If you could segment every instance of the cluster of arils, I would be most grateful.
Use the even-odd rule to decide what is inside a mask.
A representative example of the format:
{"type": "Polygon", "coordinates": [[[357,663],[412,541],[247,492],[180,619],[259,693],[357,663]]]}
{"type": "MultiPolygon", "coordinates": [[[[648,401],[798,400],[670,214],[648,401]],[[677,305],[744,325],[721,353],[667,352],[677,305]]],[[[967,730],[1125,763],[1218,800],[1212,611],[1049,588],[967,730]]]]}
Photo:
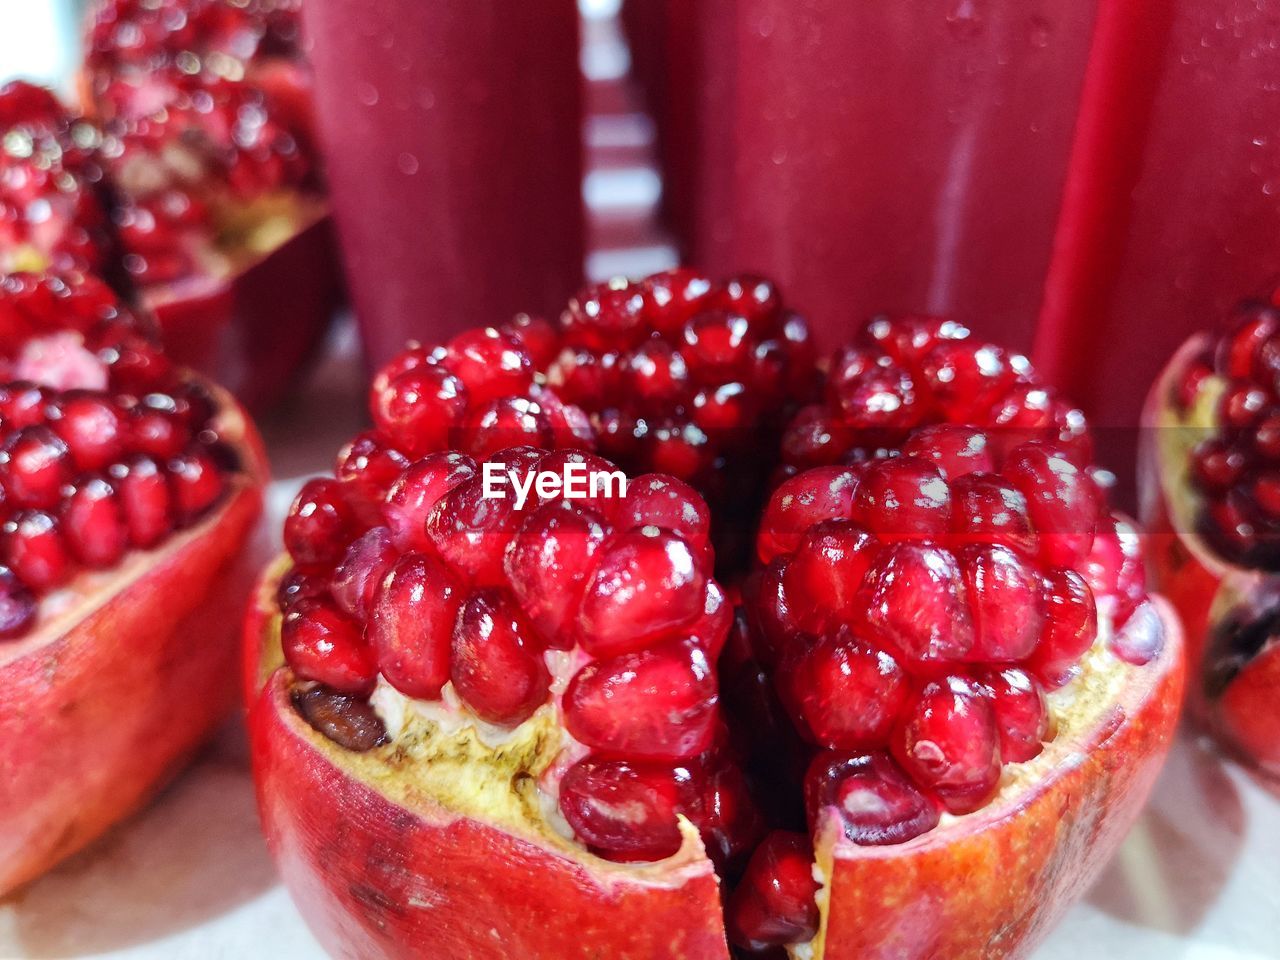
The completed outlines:
{"type": "Polygon", "coordinates": [[[943,318],[906,316],[871,320],[854,343],[837,351],[830,360],[824,400],[805,408],[789,423],[783,441],[782,458],[789,471],[866,459],[898,450],[911,429],[933,423],[969,425],[988,429],[992,443],[1004,452],[1026,439],[1053,439],[1070,447],[1077,462],[1089,463],[1092,450],[1083,414],[1038,378],[1025,357],[971,337],[967,327],[943,318]]]}
{"type": "MultiPolygon", "coordinates": [[[[532,493],[519,507],[511,485],[503,497],[486,496],[486,473],[498,467],[507,485],[538,475],[601,477],[615,473],[614,465],[592,454],[514,447],[476,458],[460,452],[433,452],[412,461],[386,448],[357,462],[349,452],[340,460],[339,476],[306,483],[286,519],[285,542],[294,566],[279,588],[284,656],[296,676],[350,698],[367,698],[381,683],[414,702],[436,703],[462,723],[481,723],[509,730],[533,720],[544,707],[560,714],[573,746],[565,746],[556,777],[546,783],[576,836],[599,855],[620,860],[655,860],[673,855],[682,843],[675,814],[684,814],[701,829],[706,845],[723,865],[739,859],[754,842],[759,823],[749,792],[719,729],[717,661],[731,618],[730,605],[712,575],[708,508],[689,486],[671,477],[650,473],[582,498],[532,493]],[[381,473],[392,462],[404,462],[398,471],[381,473]]],[[[299,703],[318,728],[356,750],[380,743],[383,731],[369,722],[340,728],[327,720],[334,708],[312,693],[299,703]]]]}
{"type": "Polygon", "coordinates": [[[94,152],[101,137],[93,125],[72,119],[49,92],[18,80],[0,87],[0,272],[51,268],[63,271],[100,270],[106,266],[109,253],[107,238],[108,219],[100,194],[102,171],[94,152]]]}
{"type": "Polygon", "coordinates": [[[1268,303],[1251,303],[1240,308],[1234,326],[1217,344],[1186,366],[1174,390],[1173,404],[1184,415],[1207,399],[1217,405],[1209,415],[1215,427],[1214,435],[1202,439],[1191,454],[1190,478],[1202,501],[1199,530],[1221,555],[1236,565],[1280,571],[1280,310],[1268,303]]]}
{"type": "Polygon", "coordinates": [[[718,284],[692,270],[677,269],[636,282],[616,281],[591,287],[573,299],[556,323],[523,315],[500,327],[466,331],[441,348],[412,347],[385,367],[375,380],[369,402],[378,433],[407,453],[454,448],[479,456],[516,444],[595,448],[634,475],[655,470],[691,483],[711,503],[722,553],[725,534],[747,532],[757,516],[785,418],[817,387],[813,350],[804,320],[785,308],[776,287],[759,277],[737,277],[718,284]]]}
{"type": "Polygon", "coordinates": [[[92,116],[103,130],[102,160],[115,192],[114,222],[125,254],[124,265],[133,280],[145,288],[201,272],[226,272],[225,258],[243,246],[253,247],[252,234],[267,221],[290,214],[288,197],[315,188],[310,111],[306,101],[310,75],[298,49],[298,4],[246,3],[212,0],[155,3],[120,0],[99,5],[91,26],[85,72],[92,116]]]}
{"type": "Polygon", "coordinates": [[[25,634],[38,616],[38,598],[66,585],[79,569],[109,569],[118,565],[130,548],[150,549],[206,514],[222,498],[228,471],[236,468],[235,457],[218,441],[215,404],[203,388],[172,366],[109,288],[94,279],[13,273],[0,279],[0,513],[4,520],[0,543],[0,637],[25,634]]]}

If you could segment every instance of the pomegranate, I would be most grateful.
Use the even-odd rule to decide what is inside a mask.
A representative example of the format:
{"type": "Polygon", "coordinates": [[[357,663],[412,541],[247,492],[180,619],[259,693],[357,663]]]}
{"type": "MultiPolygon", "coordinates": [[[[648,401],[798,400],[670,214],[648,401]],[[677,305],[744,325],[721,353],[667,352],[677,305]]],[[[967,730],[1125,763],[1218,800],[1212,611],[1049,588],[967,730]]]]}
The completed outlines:
{"type": "MultiPolygon", "coordinates": [[[[343,449],[333,474],[305,484],[284,523],[287,554],[266,570],[245,620],[245,672],[258,800],[271,850],[306,919],[335,956],[455,958],[870,957],[1025,955],[1106,862],[1142,805],[1168,746],[1182,693],[1181,636],[1163,601],[1147,596],[1137,531],[1109,509],[1099,473],[1082,461],[1085,433],[947,422],[901,431],[896,445],[853,465],[816,467],[783,481],[764,510],[756,545],[759,561],[736,614],[713,575],[712,509],[680,478],[652,473],[631,477],[624,492],[551,481],[574,470],[614,477],[612,462],[586,451],[502,445],[516,439],[573,443],[578,414],[535,373],[546,326],[523,320],[527,332],[488,330],[441,349],[414,348],[376,376],[370,396],[374,427],[343,449]],[[528,431],[490,435],[467,429],[475,410],[516,397],[528,431]]],[[[598,343],[627,342],[626,325],[598,343]]]]}
{"type": "Polygon", "coordinates": [[[253,563],[245,548],[259,510],[264,461],[254,429],[228,394],[173,364],[125,306],[101,282],[72,275],[14,274],[0,277],[0,605],[0,682],[7,692],[0,710],[0,763],[7,783],[0,800],[0,892],[11,890],[80,848],[141,805],[210,731],[230,705],[235,644],[221,611],[250,588],[253,563]]]}
{"type": "Polygon", "coordinates": [[[1280,446],[1280,365],[1280,311],[1270,302],[1252,302],[1241,305],[1229,328],[1219,335],[1195,335],[1179,350],[1153,388],[1144,411],[1140,471],[1143,515],[1156,537],[1153,566],[1158,582],[1179,610],[1188,631],[1192,668],[1197,672],[1190,699],[1195,710],[1234,752],[1272,778],[1280,778],[1280,625],[1275,614],[1280,587],[1280,498],[1276,497],[1280,446]]]}
{"type": "Polygon", "coordinates": [[[113,188],[112,221],[122,252],[122,272],[159,323],[174,359],[209,370],[253,405],[271,399],[318,340],[339,293],[325,197],[316,166],[310,102],[311,73],[300,47],[297,2],[210,0],[104,0],[95,7],[90,22],[83,88],[89,116],[103,131],[99,157],[113,188]]]}
{"type": "Polygon", "coordinates": [[[745,541],[760,507],[785,417],[817,386],[812,347],[804,320],[785,307],[778,289],[766,279],[744,275],[717,283],[689,269],[675,269],[639,281],[615,280],[583,290],[554,323],[523,315],[500,327],[469,330],[434,350],[415,345],[391,361],[375,379],[369,404],[375,423],[409,455],[451,447],[479,455],[517,443],[589,447],[614,460],[630,473],[661,472],[693,484],[713,506],[716,538],[723,561],[750,553],[745,541]]]}

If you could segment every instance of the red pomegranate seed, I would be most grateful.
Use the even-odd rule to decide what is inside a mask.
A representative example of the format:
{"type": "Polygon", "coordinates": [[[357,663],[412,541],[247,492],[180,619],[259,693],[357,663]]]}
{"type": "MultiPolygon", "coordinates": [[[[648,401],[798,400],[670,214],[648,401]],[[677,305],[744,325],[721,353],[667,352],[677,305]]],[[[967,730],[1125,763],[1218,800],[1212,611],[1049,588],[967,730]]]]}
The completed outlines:
{"type": "Polygon", "coordinates": [[[857,637],[847,629],[820,637],[791,661],[783,663],[784,684],[790,691],[801,727],[815,743],[823,747],[844,750],[873,749],[887,745],[890,733],[907,700],[909,687],[906,675],[892,656],[857,637]]]}
{"type": "Polygon", "coordinates": [[[845,452],[855,446],[858,431],[850,424],[846,424],[838,412],[822,405],[810,405],[800,409],[784,430],[781,445],[783,463],[798,469],[805,469],[838,463],[843,460],[845,452]]]}
{"type": "Polygon", "coordinates": [[[1051,738],[1051,720],[1043,690],[1038,682],[1022,670],[1014,667],[998,671],[989,671],[979,674],[978,681],[986,691],[991,701],[999,731],[1001,759],[1005,762],[1023,762],[1031,760],[1042,752],[1044,743],[1051,738]]]}
{"type": "Polygon", "coordinates": [[[913,433],[903,445],[902,452],[906,456],[933,461],[943,476],[951,482],[973,473],[990,473],[995,467],[987,436],[984,431],[971,427],[945,424],[922,427],[913,433]]]}
{"type": "Polygon", "coordinates": [[[1033,534],[1026,499],[1020,491],[1002,477],[985,474],[972,474],[955,480],[951,488],[953,501],[952,518],[952,540],[957,543],[991,543],[1003,545],[1025,556],[1035,556],[1036,540],[1033,534]]]}
{"type": "Polygon", "coordinates": [[[849,425],[858,430],[905,429],[917,424],[922,415],[915,385],[910,375],[900,368],[887,363],[865,362],[859,357],[854,363],[841,368],[833,368],[830,387],[838,407],[849,425]]]}
{"type": "Polygon", "coordinates": [[[137,456],[113,471],[112,475],[118,489],[130,542],[133,546],[146,549],[155,546],[173,530],[172,496],[167,475],[155,460],[147,456],[137,456]]]}
{"type": "Polygon", "coordinates": [[[68,547],[56,519],[48,512],[28,510],[18,513],[5,526],[4,549],[5,563],[27,586],[37,593],[43,594],[64,584],[75,570],[68,547]]]}
{"type": "Polygon", "coordinates": [[[695,776],[693,785],[698,795],[690,808],[683,811],[699,830],[706,850],[721,876],[733,877],[741,872],[745,859],[759,843],[766,829],[765,819],[751,792],[747,779],[739,768],[731,763],[713,763],[709,768],[702,767],[695,776]]]}
{"type": "Polygon", "coordinates": [[[975,641],[973,624],[964,599],[961,571],[952,553],[938,547],[912,543],[895,543],[882,550],[867,578],[867,622],[876,637],[919,667],[963,659],[970,654],[975,641]]]}
{"type": "Polygon", "coordinates": [[[815,898],[819,886],[813,876],[813,850],[811,841],[803,834],[775,831],[767,836],[753,855],[741,882],[735,890],[726,907],[726,927],[731,943],[749,950],[807,942],[817,934],[820,918],[815,898]]]}
{"type": "Polygon", "coordinates": [[[503,396],[468,410],[456,432],[456,444],[477,457],[487,458],[507,448],[524,445],[550,447],[553,441],[550,419],[537,401],[526,397],[503,396]]]}
{"type": "Polygon", "coordinates": [[[598,351],[625,349],[635,345],[644,336],[644,323],[647,305],[642,287],[624,280],[614,280],[587,289],[570,301],[562,319],[564,333],[569,343],[598,351]]]}
{"type": "Polygon", "coordinates": [[[892,743],[894,757],[917,783],[932,791],[950,812],[957,814],[972,812],[988,802],[997,789],[1002,765],[999,732],[991,703],[974,683],[962,677],[952,676],[941,681],[929,682],[906,712],[892,743]]]}
{"type": "Polygon", "coordinates": [[[507,545],[520,520],[514,509],[514,499],[510,491],[503,500],[485,496],[483,477],[477,476],[460,483],[439,499],[429,515],[426,528],[431,543],[442,558],[478,585],[501,585],[503,581],[503,556],[507,545]]]}
{"type": "Polygon", "coordinates": [[[423,364],[400,374],[381,391],[375,390],[370,402],[370,411],[375,425],[392,446],[412,457],[420,456],[449,446],[450,432],[461,420],[467,406],[467,393],[462,381],[442,367],[434,364],[423,364]]]}
{"type": "Polygon", "coordinates": [[[688,628],[689,638],[701,648],[713,664],[717,661],[726,644],[733,617],[732,606],[719,584],[713,580],[708,580],[705,587],[702,613],[688,628]]]}
{"type": "Polygon", "coordinates": [[[1280,413],[1273,413],[1265,418],[1258,426],[1253,438],[1254,448],[1261,457],[1272,463],[1280,461],[1280,413]]]}
{"type": "Polygon", "coordinates": [[[499,590],[485,590],[472,595],[461,606],[453,633],[451,679],[460,698],[481,719],[504,726],[514,726],[526,721],[548,698],[550,676],[532,631],[512,601],[499,590]]]}
{"type": "Polygon", "coordinates": [[[76,469],[80,471],[103,471],[121,456],[125,441],[125,427],[117,406],[107,397],[87,392],[69,392],[52,406],[51,427],[67,446],[76,469]]]}
{"type": "Polygon", "coordinates": [[[0,567],[0,639],[11,639],[23,635],[34,625],[38,614],[38,607],[36,598],[22,581],[8,568],[0,567]]]}
{"type": "Polygon", "coordinates": [[[620,373],[626,384],[627,389],[633,393],[637,401],[653,409],[662,409],[684,402],[690,395],[691,377],[683,355],[665,341],[655,340],[640,346],[626,358],[620,373]]]}
{"type": "Polygon", "coordinates": [[[1268,518],[1274,521],[1280,520],[1280,470],[1273,469],[1259,474],[1253,481],[1251,491],[1253,501],[1268,518]]]}
{"type": "Polygon", "coordinates": [[[384,516],[396,546],[403,550],[428,550],[430,540],[426,531],[426,523],[437,502],[447,493],[463,482],[476,476],[477,470],[475,461],[465,455],[454,452],[432,454],[408,466],[394,478],[385,494],[384,516]]]}
{"type": "Polygon", "coordinates": [[[858,474],[849,468],[832,466],[815,468],[786,481],[775,490],[761,520],[757,552],[761,563],[768,563],[777,555],[794,552],[811,526],[824,520],[846,518],[851,515],[854,492],[858,482],[858,474]]]}
{"type": "Polygon", "coordinates": [[[887,753],[847,754],[823,751],[812,760],[804,780],[805,805],[810,829],[816,836],[822,832],[827,817],[834,816],[840,829],[849,840],[860,845],[886,845],[903,843],[935,828],[940,818],[938,804],[924,794],[887,753]]]}
{"type": "Polygon", "coordinates": [[[688,768],[626,761],[604,761],[588,757],[568,769],[560,784],[560,809],[577,836],[592,849],[618,860],[653,861],[673,856],[680,849],[681,839],[677,824],[677,814],[682,811],[692,790],[692,776],[688,768]]]}
{"type": "Polygon", "coordinates": [[[1197,445],[1192,454],[1191,465],[1194,480],[1200,489],[1209,494],[1224,494],[1236,485],[1242,477],[1247,466],[1247,459],[1243,453],[1221,438],[1210,438],[1197,445]]]}
{"type": "Polygon", "coordinates": [[[284,655],[290,667],[300,678],[317,681],[340,692],[356,695],[367,695],[374,689],[378,668],[372,652],[362,637],[359,624],[347,617],[327,600],[309,599],[298,602],[284,617],[281,636],[284,655]]]}
{"type": "Polygon", "coordinates": [[[618,534],[602,550],[595,571],[587,583],[578,616],[579,642],[594,657],[610,656],[642,649],[666,634],[696,617],[703,604],[707,574],[684,540],[671,533],[647,527],[618,534]]]}
{"type": "Polygon", "coordinates": [[[391,487],[409,465],[408,459],[399,451],[389,446],[373,432],[366,432],[359,435],[340,450],[333,473],[337,479],[355,488],[356,499],[370,503],[376,503],[386,496],[391,487]]]}
{"type": "Polygon", "coordinates": [[[1045,628],[1040,643],[1028,662],[1030,668],[1048,686],[1057,687],[1069,680],[1079,659],[1092,645],[1097,635],[1097,615],[1093,593],[1082,577],[1073,571],[1058,569],[1045,573],[1045,628]]]}
{"type": "Polygon", "coordinates": [[[1249,382],[1231,384],[1220,400],[1218,414],[1222,426],[1231,431],[1242,432],[1254,427],[1268,411],[1272,401],[1267,392],[1249,382]]]}
{"type": "Polygon", "coordinates": [[[107,569],[117,565],[128,545],[127,530],[120,500],[113,486],[102,477],[90,476],[78,481],[62,506],[62,527],[67,544],[74,556],[87,567],[98,569],[107,569]]]}
{"type": "Polygon", "coordinates": [[[446,354],[443,365],[466,386],[468,401],[474,405],[484,404],[502,397],[517,396],[526,391],[533,382],[533,364],[521,340],[492,328],[482,328],[464,332],[453,338],[446,347],[446,354]]]}
{"type": "Polygon", "coordinates": [[[139,452],[163,461],[179,455],[185,448],[190,439],[190,430],[173,411],[171,399],[167,397],[169,409],[159,409],[147,402],[156,400],[154,395],[144,400],[143,404],[134,410],[127,430],[139,452]]]}
{"type": "Polygon", "coordinates": [[[367,618],[375,593],[385,577],[397,560],[398,554],[386,527],[377,527],[365,532],[350,545],[332,576],[330,586],[332,596],[338,607],[351,616],[362,621],[367,618]]]}
{"type": "Polygon", "coordinates": [[[0,419],[8,430],[18,431],[24,428],[43,424],[47,418],[47,411],[50,404],[55,398],[51,390],[23,381],[16,381],[0,386],[0,419]]]}
{"type": "Polygon", "coordinates": [[[558,501],[542,505],[527,518],[505,552],[504,566],[512,591],[537,632],[548,646],[567,649],[576,641],[574,626],[587,581],[597,564],[600,551],[608,533],[598,514],[568,501],[558,501]]]}
{"type": "Polygon", "coordinates": [[[16,506],[46,509],[56,507],[60,501],[62,487],[71,481],[73,475],[70,453],[65,443],[45,426],[28,426],[11,435],[0,450],[0,482],[5,490],[7,500],[16,506]]]}
{"type": "Polygon", "coordinates": [[[287,614],[294,605],[303,600],[326,597],[329,586],[323,577],[294,568],[283,577],[277,589],[277,602],[282,612],[287,614]]]}
{"type": "Polygon", "coordinates": [[[1254,303],[1244,305],[1239,312],[1239,317],[1232,333],[1219,342],[1216,357],[1216,366],[1219,374],[1233,380],[1251,379],[1255,371],[1255,361],[1262,346],[1280,330],[1280,312],[1268,304],[1254,303]]]}
{"type": "Polygon", "coordinates": [[[932,347],[921,361],[922,379],[949,421],[957,423],[980,422],[998,400],[1013,384],[1021,370],[1028,367],[1024,358],[1010,357],[999,347],[966,340],[944,340],[932,347]]]}
{"type": "Polygon", "coordinates": [[[864,578],[876,556],[880,545],[874,538],[848,520],[825,520],[812,526],[797,547],[786,568],[786,592],[795,605],[801,629],[817,633],[839,624],[853,622],[862,609],[863,599],[860,592],[864,578]]]}
{"type": "Polygon", "coordinates": [[[676,642],[587,664],[572,680],[564,696],[565,723],[570,733],[588,747],[615,756],[649,760],[683,760],[705,752],[712,739],[717,712],[716,675],[702,650],[690,642],[676,642]]]}
{"type": "Polygon", "coordinates": [[[668,530],[684,539],[696,555],[702,555],[710,541],[711,519],[706,503],[689,485],[670,476],[659,474],[645,474],[629,481],[625,498],[611,511],[610,515],[615,527],[621,530],[645,526],[651,526],[668,530]]]}
{"type": "Polygon", "coordinates": [[[949,487],[939,468],[927,460],[904,456],[898,458],[879,460],[870,464],[860,478],[853,500],[853,514],[875,535],[900,539],[940,539],[949,531],[951,506],[949,487]]]}
{"type": "Polygon", "coordinates": [[[412,553],[402,556],[376,591],[365,634],[376,655],[378,668],[389,683],[406,696],[423,699],[438,699],[442,688],[449,681],[451,640],[461,598],[457,580],[447,568],[434,558],[412,553]]]}
{"type": "Polygon", "coordinates": [[[1038,538],[1040,557],[1052,566],[1076,566],[1087,556],[1093,541],[1094,529],[1100,518],[1100,497],[1093,480],[1073,462],[1059,446],[1045,442],[1033,440],[1014,449],[1004,467],[1005,472],[1026,498],[1029,515],[1038,538]]]}
{"type": "Polygon", "coordinates": [[[519,339],[530,358],[535,369],[543,370],[553,361],[559,350],[559,337],[554,327],[545,319],[527,314],[517,314],[511,321],[499,328],[502,332],[519,339]]]}
{"type": "Polygon", "coordinates": [[[1042,582],[1036,570],[1010,548],[1001,545],[983,546],[974,545],[964,549],[960,556],[974,629],[974,645],[969,654],[972,659],[987,662],[1016,662],[1030,656],[1039,641],[1045,618],[1042,582]]]}
{"type": "Polygon", "coordinates": [[[1113,628],[1122,627],[1134,612],[1147,598],[1146,571],[1141,548],[1141,536],[1132,523],[1122,516],[1113,515],[1099,524],[1092,551],[1082,573],[1095,596],[1108,598],[1113,628]]]}
{"type": "Polygon", "coordinates": [[[771,668],[790,646],[799,628],[800,611],[794,609],[786,587],[787,571],[790,565],[784,557],[778,557],[759,575],[758,588],[752,592],[754,597],[753,612],[760,640],[760,649],[756,652],[764,665],[771,668]]]}
{"type": "Polygon", "coordinates": [[[225,484],[225,477],[208,452],[194,446],[186,453],[170,461],[169,468],[175,515],[179,526],[185,526],[194,522],[216,503],[222,494],[225,484]]]}
{"type": "Polygon", "coordinates": [[[333,479],[312,479],[305,484],[294,501],[284,524],[284,544],[294,561],[301,566],[332,566],[341,559],[348,544],[358,531],[355,513],[346,501],[341,484],[333,479]]]}

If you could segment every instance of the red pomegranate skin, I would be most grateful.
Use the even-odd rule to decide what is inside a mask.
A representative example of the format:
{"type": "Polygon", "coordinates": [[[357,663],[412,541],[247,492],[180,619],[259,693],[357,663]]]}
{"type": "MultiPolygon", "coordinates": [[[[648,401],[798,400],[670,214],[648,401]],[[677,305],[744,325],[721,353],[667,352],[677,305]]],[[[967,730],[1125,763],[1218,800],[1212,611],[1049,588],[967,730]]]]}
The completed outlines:
{"type": "Polygon", "coordinates": [[[1185,675],[1180,624],[1166,601],[1155,598],[1166,632],[1165,651],[1149,667],[1149,686],[1127,694],[1080,744],[1080,762],[1031,787],[1013,803],[975,814],[966,828],[923,836],[902,845],[862,848],[847,857],[836,851],[830,884],[831,900],[825,955],[830,960],[984,960],[1027,957],[1100,874],[1140,813],[1167,754],[1178,719],[1185,675]]]}
{"type": "Polygon", "coordinates": [[[244,416],[240,448],[248,478],[208,520],[162,544],[134,578],[78,620],[37,625],[38,635],[0,650],[0,688],[6,691],[0,717],[0,814],[0,893],[12,890],[78,850],[142,804],[179,769],[184,759],[206,738],[234,702],[236,649],[234,627],[225,614],[247,595],[262,552],[245,548],[260,512],[266,457],[254,428],[244,416]]]}
{"type": "Polygon", "coordinates": [[[363,960],[507,960],[512,958],[581,960],[727,960],[718,882],[709,861],[696,861],[678,881],[653,885],[622,880],[607,886],[588,869],[538,843],[520,839],[484,823],[422,803],[411,810],[393,803],[368,785],[334,766],[316,745],[319,738],[291,707],[284,674],[276,673],[256,701],[249,715],[259,804],[269,846],[305,920],[333,956],[363,960]]]}

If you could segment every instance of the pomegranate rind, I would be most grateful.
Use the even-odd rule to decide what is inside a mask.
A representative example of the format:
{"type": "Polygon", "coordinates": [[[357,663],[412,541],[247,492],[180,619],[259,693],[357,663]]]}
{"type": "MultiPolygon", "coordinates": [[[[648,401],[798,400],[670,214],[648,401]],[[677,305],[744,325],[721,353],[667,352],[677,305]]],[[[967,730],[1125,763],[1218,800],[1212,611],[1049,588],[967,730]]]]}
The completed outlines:
{"type": "Polygon", "coordinates": [[[261,558],[250,545],[261,509],[267,462],[256,429],[227,393],[210,387],[219,405],[217,428],[222,438],[238,450],[244,465],[226,499],[210,516],[153,550],[130,554],[118,570],[83,574],[67,588],[68,606],[51,615],[45,611],[32,636],[0,648],[0,796],[0,894],[13,890],[87,845],[112,825],[139,809],[183,764],[223,718],[234,701],[236,643],[234,619],[225,614],[244,601],[261,558]]]}
{"type": "Polygon", "coordinates": [[[1158,659],[1142,667],[1129,666],[1110,656],[1110,669],[1123,673],[1117,694],[1082,711],[1075,730],[1072,709],[1059,718],[1060,733],[1039,758],[1023,767],[990,805],[962,818],[947,819],[935,830],[904,845],[862,848],[845,841],[831,820],[820,833],[816,848],[818,868],[826,878],[823,927],[813,945],[813,960],[905,960],[941,957],[956,960],[1026,957],[1092,883],[1120,845],[1144,805],[1171,744],[1181,704],[1185,671],[1181,628],[1168,603],[1156,597],[1159,619],[1134,616],[1131,629],[1151,629],[1162,623],[1166,641],[1158,659]]]}
{"type": "Polygon", "coordinates": [[[303,722],[290,703],[288,669],[274,672],[250,712],[251,745],[259,807],[269,848],[299,910],[319,940],[333,956],[378,960],[597,960],[727,960],[718,880],[705,856],[668,871],[652,864],[635,870],[522,837],[480,819],[451,812],[427,796],[414,795],[410,804],[397,803],[341,759],[343,752],[303,722]]]}
{"type": "Polygon", "coordinates": [[[1157,586],[1179,612],[1186,630],[1189,667],[1192,677],[1188,692],[1189,709],[1231,749],[1270,778],[1280,778],[1280,680],[1280,644],[1263,650],[1239,671],[1219,696],[1212,696],[1202,678],[1210,674],[1210,639],[1224,620],[1243,611],[1265,612],[1280,592],[1280,576],[1234,565],[1219,557],[1194,529],[1198,500],[1189,481],[1189,453],[1196,440],[1207,435],[1213,425],[1195,411],[1179,412],[1172,400],[1177,379],[1212,342],[1207,334],[1197,334],[1178,350],[1154,385],[1144,407],[1139,452],[1140,511],[1148,536],[1148,564],[1157,586]]]}
{"type": "Polygon", "coordinates": [[[226,277],[197,275],[186,280],[145,290],[142,298],[156,318],[168,353],[177,362],[193,367],[224,385],[252,410],[261,410],[280,398],[300,368],[316,352],[344,295],[332,219],[321,209],[302,212],[293,234],[274,248],[237,264],[226,277]]]}

